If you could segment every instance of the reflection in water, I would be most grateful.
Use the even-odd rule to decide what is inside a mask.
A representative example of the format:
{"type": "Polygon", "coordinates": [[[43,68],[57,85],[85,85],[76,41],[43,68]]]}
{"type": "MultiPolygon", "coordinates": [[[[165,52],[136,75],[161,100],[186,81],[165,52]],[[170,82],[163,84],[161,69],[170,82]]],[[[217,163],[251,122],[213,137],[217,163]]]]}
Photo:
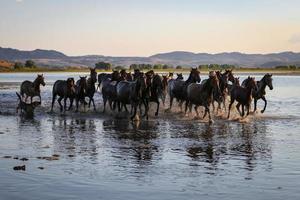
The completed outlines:
{"type": "Polygon", "coordinates": [[[62,118],[53,119],[52,124],[52,130],[54,142],[54,152],[59,152],[68,154],[68,157],[73,157],[77,154],[83,155],[87,155],[91,156],[91,159],[96,159],[97,151],[98,147],[97,146],[96,130],[96,126],[93,119],[77,118],[72,118],[60,117],[62,118]]]}

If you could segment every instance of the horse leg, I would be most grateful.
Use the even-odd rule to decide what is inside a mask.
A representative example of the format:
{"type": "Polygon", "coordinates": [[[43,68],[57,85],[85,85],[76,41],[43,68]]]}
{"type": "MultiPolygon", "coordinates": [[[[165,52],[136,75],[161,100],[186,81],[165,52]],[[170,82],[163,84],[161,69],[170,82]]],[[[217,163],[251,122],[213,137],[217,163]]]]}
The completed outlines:
{"type": "Polygon", "coordinates": [[[242,104],[238,103],[236,106],[237,109],[240,115],[242,116],[242,114],[240,110],[240,105],[242,104]]]}
{"type": "Polygon", "coordinates": [[[64,111],[63,110],[63,107],[61,103],[61,101],[63,98],[64,97],[59,97],[58,100],[58,102],[60,106],[60,112],[64,111]]]}
{"type": "Polygon", "coordinates": [[[232,98],[230,102],[228,110],[228,115],[227,117],[229,120],[231,108],[233,103],[234,103],[234,99],[232,98]]]}
{"type": "Polygon", "coordinates": [[[69,106],[68,110],[71,110],[73,106],[73,101],[74,99],[73,98],[69,98],[70,102],[70,106],[69,106]]]}
{"type": "Polygon", "coordinates": [[[226,113],[226,99],[224,95],[223,100],[223,105],[226,113]]]}
{"type": "Polygon", "coordinates": [[[41,103],[41,95],[40,94],[38,95],[40,100],[40,105],[41,103]]]}
{"type": "Polygon", "coordinates": [[[211,118],[209,106],[208,106],[204,109],[208,110],[206,112],[208,113],[209,119],[209,123],[212,123],[212,119],[211,118]]]}
{"type": "Polygon", "coordinates": [[[242,118],[245,114],[244,110],[245,106],[246,105],[242,105],[242,118]]]}
{"type": "Polygon", "coordinates": [[[131,120],[133,120],[136,115],[137,111],[137,107],[136,103],[134,103],[132,104],[134,113],[133,114],[131,117],[131,120]]]}
{"type": "Polygon", "coordinates": [[[159,100],[157,98],[156,104],[157,102],[157,109],[155,115],[156,116],[158,116],[160,104],[159,100]]]}
{"type": "Polygon", "coordinates": [[[96,110],[96,108],[95,103],[93,98],[92,96],[92,101],[94,109],[95,112],[96,110]]]}
{"type": "Polygon", "coordinates": [[[188,99],[185,103],[185,115],[186,115],[188,107],[189,101],[188,103],[188,99]]]}
{"type": "Polygon", "coordinates": [[[125,112],[129,113],[127,112],[129,112],[127,108],[126,104],[123,104],[124,109],[125,107],[125,112]]]}
{"type": "Polygon", "coordinates": [[[265,110],[267,105],[267,101],[265,97],[266,96],[262,96],[262,100],[265,102],[264,109],[260,112],[263,113],[264,113],[265,110]]]}
{"type": "Polygon", "coordinates": [[[52,101],[51,112],[53,112],[53,109],[56,97],[56,94],[53,94],[52,101]]]}
{"type": "Polygon", "coordinates": [[[30,101],[32,104],[33,97],[34,96],[31,96],[30,101]]]}
{"type": "Polygon", "coordinates": [[[66,110],[67,98],[68,97],[64,97],[64,113],[66,110]]]}
{"type": "Polygon", "coordinates": [[[89,109],[92,101],[92,98],[90,96],[89,99],[88,107],[89,109]]]}
{"type": "Polygon", "coordinates": [[[208,109],[207,110],[207,106],[205,106],[205,110],[204,114],[202,118],[203,119],[206,117],[208,109]]]}
{"type": "Polygon", "coordinates": [[[106,98],[103,98],[103,112],[104,114],[106,109],[106,105],[107,99],[106,98]]]}
{"type": "Polygon", "coordinates": [[[246,116],[248,116],[250,112],[250,105],[248,103],[247,108],[247,112],[246,116]]]}
{"type": "Polygon", "coordinates": [[[77,97],[76,100],[76,111],[74,112],[78,112],[79,103],[79,99],[77,97]]]}
{"type": "Polygon", "coordinates": [[[194,109],[196,113],[196,117],[199,118],[198,106],[195,106],[194,109]]]}
{"type": "Polygon", "coordinates": [[[170,96],[170,101],[169,110],[171,110],[173,102],[173,98],[174,97],[170,96]]]}

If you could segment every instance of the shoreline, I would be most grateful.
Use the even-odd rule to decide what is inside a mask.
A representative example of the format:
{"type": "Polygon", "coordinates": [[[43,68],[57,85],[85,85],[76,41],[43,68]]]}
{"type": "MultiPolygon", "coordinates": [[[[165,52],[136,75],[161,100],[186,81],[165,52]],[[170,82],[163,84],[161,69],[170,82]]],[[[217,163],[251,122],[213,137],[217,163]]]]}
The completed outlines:
{"type": "MultiPolygon", "coordinates": [[[[243,75],[244,74],[248,75],[249,74],[262,75],[267,73],[271,73],[275,75],[280,75],[285,76],[283,75],[299,76],[300,74],[300,70],[280,70],[272,69],[274,70],[262,69],[232,69],[235,74],[243,75]]],[[[88,73],[89,69],[59,70],[50,70],[47,69],[43,70],[34,70],[30,71],[26,70],[16,70],[4,71],[0,71],[0,74],[17,73],[82,73],[88,73]]],[[[159,69],[157,70],[153,70],[157,73],[164,74],[170,73],[168,72],[178,73],[182,73],[186,74],[189,73],[190,69],[173,69],[163,70],[159,69]]],[[[97,73],[110,73],[113,71],[111,70],[97,70],[97,73]]],[[[208,74],[210,70],[198,70],[203,74],[208,74]]],[[[133,72],[133,70],[129,70],[127,69],[128,72],[133,72]]],[[[147,70],[140,70],[144,72],[149,71],[147,70]]]]}

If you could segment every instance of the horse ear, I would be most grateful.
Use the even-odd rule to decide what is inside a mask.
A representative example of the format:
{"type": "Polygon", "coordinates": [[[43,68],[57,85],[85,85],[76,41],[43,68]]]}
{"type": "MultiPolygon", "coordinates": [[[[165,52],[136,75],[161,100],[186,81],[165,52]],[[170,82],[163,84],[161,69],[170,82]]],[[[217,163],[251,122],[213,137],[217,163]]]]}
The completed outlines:
{"type": "Polygon", "coordinates": [[[271,78],[273,74],[270,74],[271,78]]]}

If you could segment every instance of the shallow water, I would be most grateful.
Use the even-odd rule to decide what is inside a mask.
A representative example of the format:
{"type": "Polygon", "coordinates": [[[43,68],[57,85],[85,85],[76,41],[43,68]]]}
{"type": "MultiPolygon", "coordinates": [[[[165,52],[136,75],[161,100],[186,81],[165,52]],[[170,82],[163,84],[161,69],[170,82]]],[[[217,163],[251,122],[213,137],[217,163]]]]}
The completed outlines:
{"type": "MultiPolygon", "coordinates": [[[[300,139],[299,132],[300,112],[300,76],[274,76],[274,91],[267,90],[268,107],[265,114],[252,115],[246,120],[225,120],[217,116],[211,126],[205,121],[183,117],[175,111],[169,114],[162,111],[157,119],[152,111],[149,121],[143,120],[139,123],[132,123],[126,118],[116,118],[114,114],[104,115],[100,112],[87,111],[86,113],[59,115],[56,106],[56,114],[48,114],[51,96],[51,84],[54,80],[77,75],[65,73],[49,75],[45,74],[47,86],[42,89],[43,106],[37,109],[35,119],[31,120],[22,119],[14,113],[16,102],[15,92],[18,88],[19,82],[25,79],[33,79],[34,74],[0,74],[0,119],[2,123],[0,127],[0,199],[143,199],[220,199],[299,199],[300,175],[300,139]],[[12,167],[26,164],[26,171],[14,171],[12,167]],[[54,154],[60,155],[55,160],[39,159],[54,154]],[[20,161],[24,156],[29,161],[20,161]]],[[[101,101],[100,94],[96,94],[97,110],[101,109],[101,101]]]]}

